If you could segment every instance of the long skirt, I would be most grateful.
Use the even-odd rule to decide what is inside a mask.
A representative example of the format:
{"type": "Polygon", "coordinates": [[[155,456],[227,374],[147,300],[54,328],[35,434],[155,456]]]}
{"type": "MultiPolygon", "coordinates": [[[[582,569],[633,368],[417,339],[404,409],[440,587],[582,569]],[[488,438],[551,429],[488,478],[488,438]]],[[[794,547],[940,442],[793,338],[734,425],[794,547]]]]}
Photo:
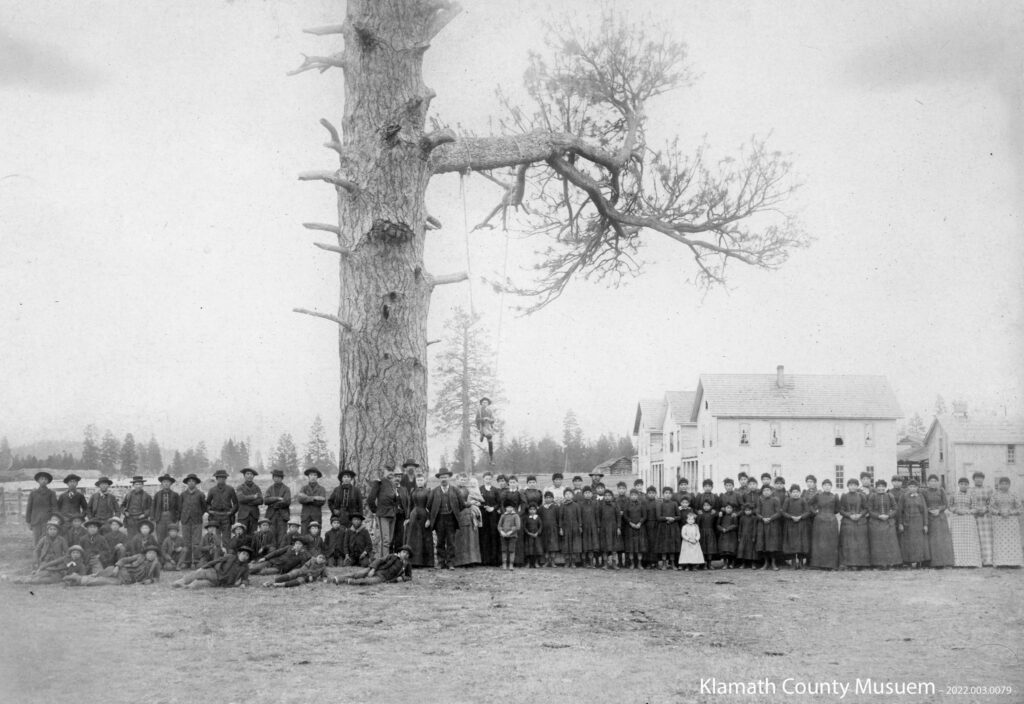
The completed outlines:
{"type": "Polygon", "coordinates": [[[902,556],[897,534],[896,524],[894,519],[881,520],[876,518],[870,518],[868,524],[870,558],[872,566],[890,566],[902,564],[902,556]]]}
{"type": "Polygon", "coordinates": [[[736,555],[737,547],[738,527],[737,529],[719,533],[717,539],[717,553],[721,556],[726,556],[731,557],[736,555]]]}
{"type": "Polygon", "coordinates": [[[472,510],[468,508],[460,512],[458,529],[455,535],[455,566],[465,566],[479,564],[481,559],[478,529],[474,522],[472,510]]]}
{"type": "Polygon", "coordinates": [[[929,514],[929,527],[928,538],[931,567],[941,567],[954,566],[953,544],[948,520],[944,512],[936,516],[929,514]]]}
{"type": "Polygon", "coordinates": [[[767,554],[778,552],[782,549],[782,531],[779,518],[768,523],[759,518],[756,525],[755,542],[755,547],[757,552],[767,554]]]}
{"type": "Polygon", "coordinates": [[[643,525],[638,529],[633,528],[626,523],[625,532],[623,538],[623,551],[630,554],[634,553],[641,554],[647,551],[646,542],[646,537],[643,525]]]}
{"type": "Polygon", "coordinates": [[[843,519],[840,528],[840,565],[850,567],[855,566],[862,567],[871,565],[867,520],[862,518],[857,521],[843,519]]]}
{"type": "Polygon", "coordinates": [[[666,554],[673,555],[677,555],[681,547],[681,525],[677,522],[659,522],[658,527],[658,539],[657,552],[662,555],[666,554]]]}
{"type": "Polygon", "coordinates": [[[407,544],[412,548],[411,563],[414,567],[434,567],[434,532],[425,528],[424,525],[429,515],[425,508],[413,508],[406,530],[407,544]]]}
{"type": "Polygon", "coordinates": [[[930,556],[927,535],[924,531],[925,521],[915,514],[904,526],[900,543],[903,563],[920,563],[928,560],[930,556]]]}
{"type": "Polygon", "coordinates": [[[991,517],[992,529],[993,566],[1022,566],[1022,554],[1021,527],[1017,516],[1002,517],[995,515],[991,517]]]}
{"type": "Polygon", "coordinates": [[[691,543],[687,541],[681,541],[681,547],[679,553],[678,564],[683,565],[701,565],[705,564],[704,554],[699,541],[696,543],[691,543]]]}
{"type": "Polygon", "coordinates": [[[647,559],[649,563],[658,561],[658,539],[660,523],[653,518],[649,518],[644,525],[645,537],[645,550],[647,559]]]}
{"type": "Polygon", "coordinates": [[[754,560],[758,558],[756,544],[757,524],[761,522],[755,516],[744,516],[739,519],[739,527],[737,533],[737,543],[736,558],[743,560],[754,560]]]}
{"type": "Polygon", "coordinates": [[[982,556],[978,531],[978,525],[975,516],[970,514],[949,514],[949,525],[952,538],[955,567],[982,567],[982,556]]]}
{"type": "Polygon", "coordinates": [[[600,533],[596,520],[592,521],[584,521],[582,524],[582,552],[596,552],[600,550],[600,533]]]}
{"type": "Polygon", "coordinates": [[[802,554],[806,555],[811,549],[811,520],[808,518],[804,518],[797,522],[784,517],[782,552],[791,555],[798,554],[802,554]]]}
{"type": "Polygon", "coordinates": [[[713,515],[705,515],[698,518],[700,533],[700,546],[703,554],[707,560],[711,560],[713,556],[719,552],[718,542],[716,532],[716,522],[713,515]]]}
{"type": "Polygon", "coordinates": [[[993,564],[993,538],[992,515],[987,514],[976,516],[976,520],[979,538],[982,564],[986,566],[993,564]]]}
{"type": "Polygon", "coordinates": [[[827,569],[836,569],[838,565],[839,541],[839,529],[836,515],[832,513],[820,512],[814,518],[812,537],[812,544],[809,563],[812,567],[827,569]]]}
{"type": "Polygon", "coordinates": [[[501,564],[501,552],[499,536],[497,529],[498,515],[497,510],[490,512],[482,509],[482,525],[478,531],[482,564],[490,566],[497,566],[501,564]]]}

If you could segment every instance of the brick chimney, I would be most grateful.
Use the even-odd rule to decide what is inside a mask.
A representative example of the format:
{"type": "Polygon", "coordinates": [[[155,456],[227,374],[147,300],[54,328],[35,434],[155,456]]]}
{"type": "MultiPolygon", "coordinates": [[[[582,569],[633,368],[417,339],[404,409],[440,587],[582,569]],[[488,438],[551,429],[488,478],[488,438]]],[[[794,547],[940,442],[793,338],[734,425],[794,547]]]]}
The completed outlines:
{"type": "Polygon", "coordinates": [[[777,377],[776,384],[779,389],[784,387],[784,365],[777,365],[777,377]]]}

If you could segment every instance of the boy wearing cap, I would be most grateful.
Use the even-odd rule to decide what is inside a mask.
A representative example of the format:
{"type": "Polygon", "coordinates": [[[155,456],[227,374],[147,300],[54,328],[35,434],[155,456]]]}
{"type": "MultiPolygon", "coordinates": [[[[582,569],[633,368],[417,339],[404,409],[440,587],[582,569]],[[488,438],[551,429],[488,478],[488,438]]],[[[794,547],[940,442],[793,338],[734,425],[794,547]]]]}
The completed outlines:
{"type": "Polygon", "coordinates": [[[160,549],[160,545],[153,533],[154,523],[148,519],[142,519],[137,526],[137,533],[128,540],[126,551],[127,556],[142,554],[149,548],[153,548],[160,549]]]}
{"type": "Polygon", "coordinates": [[[307,550],[314,556],[323,554],[324,550],[324,542],[323,538],[320,534],[320,523],[317,521],[311,521],[308,526],[307,543],[307,550]]]}
{"type": "Polygon", "coordinates": [[[185,477],[184,482],[186,489],[179,495],[179,516],[181,527],[181,537],[186,549],[182,559],[183,567],[194,569],[200,561],[200,547],[203,531],[203,517],[206,512],[206,497],[198,487],[201,480],[194,474],[190,474],[185,477]]]}
{"type": "Polygon", "coordinates": [[[271,471],[272,483],[264,495],[264,504],[266,505],[265,516],[270,522],[270,531],[274,539],[274,548],[287,547],[285,536],[290,515],[290,506],[292,499],[290,488],[283,483],[284,474],[283,470],[275,469],[271,471]]]}
{"type": "Polygon", "coordinates": [[[119,504],[117,498],[109,491],[113,481],[106,477],[101,477],[94,483],[99,490],[89,497],[87,508],[87,514],[88,518],[100,520],[101,524],[100,532],[104,534],[108,531],[107,521],[119,513],[119,504]]]}
{"type": "MultiPolygon", "coordinates": [[[[81,479],[77,474],[69,474],[62,480],[68,488],[57,498],[57,513],[61,518],[66,530],[70,530],[72,526],[72,518],[79,517],[83,523],[87,515],[88,505],[86,497],[77,487],[81,479]]],[[[69,537],[70,543],[78,543],[74,540],[70,540],[70,536],[65,537],[69,537]]],[[[81,522],[78,527],[81,528],[81,522]]]]}
{"type": "Polygon", "coordinates": [[[280,541],[276,541],[274,549],[289,548],[294,542],[295,538],[301,534],[301,522],[296,518],[292,518],[287,521],[287,529],[285,534],[280,541]]]}
{"type": "Polygon", "coordinates": [[[244,524],[237,522],[231,526],[231,533],[229,538],[225,545],[225,549],[228,554],[236,553],[239,547],[243,545],[251,545],[250,538],[246,531],[244,524]]]}
{"type": "Polygon", "coordinates": [[[333,584],[341,584],[362,586],[394,582],[411,581],[412,577],[412,568],[410,559],[413,549],[407,545],[403,545],[397,553],[391,554],[384,558],[375,559],[366,570],[357,572],[347,579],[341,580],[337,577],[332,578],[333,584]]]}
{"type": "Polygon", "coordinates": [[[309,524],[314,521],[319,524],[322,519],[323,507],[327,499],[326,491],[324,487],[318,484],[318,480],[323,476],[321,471],[315,467],[310,467],[305,470],[304,474],[307,479],[307,484],[300,489],[296,497],[298,502],[302,507],[300,516],[303,533],[307,533],[309,524]]]}
{"type": "Polygon", "coordinates": [[[249,569],[250,573],[254,575],[264,573],[286,573],[301,566],[312,557],[306,547],[309,540],[307,535],[295,534],[291,546],[274,550],[264,558],[253,563],[249,569]]]}
{"type": "Polygon", "coordinates": [[[37,569],[45,563],[49,563],[56,559],[63,558],[67,551],[68,546],[65,540],[60,534],[60,519],[56,516],[52,516],[45,525],[45,533],[35,545],[35,565],[37,569]]]}
{"type": "Polygon", "coordinates": [[[84,527],[84,518],[80,515],[74,515],[69,518],[70,524],[66,529],[65,538],[69,545],[81,545],[83,540],[87,533],[84,527]]]}
{"type": "Polygon", "coordinates": [[[168,535],[169,526],[178,524],[180,517],[180,504],[181,500],[179,494],[171,489],[171,485],[176,481],[173,477],[166,473],[158,478],[161,488],[153,495],[153,514],[155,518],[155,530],[156,538],[161,545],[168,535]]]}
{"type": "Polygon", "coordinates": [[[223,539],[220,532],[220,528],[217,522],[210,520],[204,524],[205,532],[200,541],[198,558],[201,563],[214,561],[225,554],[223,539]]]}
{"type": "Polygon", "coordinates": [[[84,558],[89,567],[89,573],[96,573],[105,567],[111,565],[114,561],[110,544],[100,531],[103,526],[102,522],[95,518],[90,518],[84,523],[86,534],[80,543],[83,549],[84,558]]]}
{"type": "Polygon", "coordinates": [[[237,553],[224,556],[211,562],[205,563],[198,569],[182,577],[171,584],[172,587],[193,589],[217,587],[223,588],[240,587],[248,586],[250,571],[250,560],[252,556],[252,546],[242,545],[237,553]]]}
{"type": "Polygon", "coordinates": [[[313,556],[300,567],[283,574],[274,577],[272,581],[262,584],[267,588],[283,588],[296,587],[305,584],[320,581],[327,581],[327,560],[323,554],[313,556]]]}
{"type": "Polygon", "coordinates": [[[348,469],[341,469],[338,476],[340,483],[332,492],[327,503],[330,510],[332,522],[334,518],[338,518],[342,527],[348,526],[350,516],[355,513],[361,513],[363,506],[363,500],[359,488],[354,485],[355,473],[348,469]]]}
{"type": "Polygon", "coordinates": [[[371,536],[368,529],[363,524],[364,518],[362,514],[356,513],[350,516],[351,526],[345,538],[345,553],[343,565],[348,566],[354,565],[364,567],[369,565],[373,548],[371,536]]]}
{"type": "Polygon", "coordinates": [[[60,582],[68,574],[82,575],[86,574],[87,564],[83,556],[83,548],[78,545],[73,545],[68,549],[67,554],[56,557],[38,566],[33,573],[25,577],[17,578],[11,581],[21,584],[52,584],[60,582]]]}
{"type": "Polygon", "coordinates": [[[112,561],[115,562],[126,555],[126,544],[128,539],[126,534],[123,530],[123,522],[118,516],[114,516],[107,520],[107,532],[105,538],[110,548],[112,561]]]}
{"type": "Polygon", "coordinates": [[[345,548],[347,529],[342,524],[340,517],[335,515],[331,517],[331,528],[324,534],[324,556],[328,566],[342,566],[345,556],[345,548]]]}
{"type": "Polygon", "coordinates": [[[100,572],[94,575],[86,576],[79,574],[69,574],[63,578],[64,583],[70,586],[110,586],[134,584],[151,584],[159,580],[161,569],[161,557],[159,549],[150,545],[144,553],[125,557],[118,560],[113,566],[105,568],[100,572]]]}
{"type": "Polygon", "coordinates": [[[215,486],[208,491],[206,499],[207,504],[208,522],[213,522],[220,532],[222,539],[226,542],[230,537],[230,528],[235,521],[235,517],[239,506],[236,493],[233,487],[229,486],[226,482],[228,475],[226,471],[222,469],[216,471],[214,475],[216,482],[215,486]]]}
{"type": "Polygon", "coordinates": [[[125,518],[125,525],[129,537],[133,537],[138,534],[138,527],[141,521],[149,519],[152,507],[152,497],[144,491],[144,478],[140,476],[134,476],[131,485],[131,489],[122,500],[121,510],[125,518]]]}
{"type": "Polygon", "coordinates": [[[270,529],[270,521],[265,517],[258,520],[256,533],[251,536],[250,543],[255,551],[254,558],[258,559],[264,556],[276,548],[276,539],[270,529]]]}
{"type": "Polygon", "coordinates": [[[247,467],[242,470],[244,481],[236,489],[237,500],[239,504],[237,514],[236,521],[243,524],[246,534],[255,534],[260,511],[259,507],[263,504],[263,497],[262,490],[253,481],[258,472],[251,468],[247,467]]]}
{"type": "Polygon", "coordinates": [[[185,555],[185,543],[179,532],[178,525],[172,524],[167,527],[168,534],[161,543],[161,550],[164,562],[164,569],[169,571],[182,570],[186,568],[185,555]]]}
{"type": "Polygon", "coordinates": [[[38,544],[48,531],[47,527],[49,519],[57,514],[57,497],[54,491],[48,486],[52,479],[52,475],[44,471],[35,472],[34,478],[38,485],[28,496],[26,511],[26,520],[33,533],[33,545],[38,544]]]}

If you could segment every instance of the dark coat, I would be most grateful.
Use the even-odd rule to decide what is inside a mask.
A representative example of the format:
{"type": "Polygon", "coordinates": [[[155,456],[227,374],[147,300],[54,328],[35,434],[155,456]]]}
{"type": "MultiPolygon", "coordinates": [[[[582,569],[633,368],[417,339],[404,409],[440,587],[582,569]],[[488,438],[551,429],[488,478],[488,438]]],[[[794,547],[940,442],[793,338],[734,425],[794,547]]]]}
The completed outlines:
{"type": "Polygon", "coordinates": [[[343,528],[348,528],[350,521],[350,516],[355,513],[362,513],[363,501],[360,489],[353,485],[339,484],[332,492],[327,502],[332,517],[340,517],[343,528]]]}
{"type": "Polygon", "coordinates": [[[362,557],[370,555],[372,551],[372,540],[369,532],[367,528],[361,526],[359,530],[348,529],[345,546],[346,556],[350,558],[353,564],[358,564],[362,557]]]}
{"type": "Polygon", "coordinates": [[[88,507],[88,502],[85,496],[78,490],[69,490],[61,493],[57,500],[57,511],[64,523],[69,524],[71,519],[76,516],[86,518],[88,507]]]}
{"type": "Polygon", "coordinates": [[[219,520],[227,519],[234,520],[234,516],[238,509],[238,502],[236,493],[234,489],[226,484],[213,486],[207,493],[207,510],[211,518],[219,520]]]}
{"type": "Polygon", "coordinates": [[[152,497],[143,490],[131,490],[123,498],[121,504],[121,511],[128,517],[139,519],[150,517],[152,506],[152,497]]]}
{"type": "Polygon", "coordinates": [[[244,482],[235,488],[236,498],[239,503],[236,520],[240,521],[244,521],[251,518],[258,519],[260,511],[259,506],[263,505],[263,496],[262,491],[259,486],[254,483],[244,482]]]}
{"type": "Polygon", "coordinates": [[[179,519],[182,523],[191,524],[202,524],[203,520],[203,515],[206,511],[207,507],[206,496],[199,490],[191,491],[186,489],[179,496],[179,519]]]}
{"type": "Polygon", "coordinates": [[[299,491],[297,497],[298,503],[302,505],[301,514],[301,518],[305,524],[308,520],[316,520],[318,523],[322,518],[322,510],[327,498],[326,489],[320,484],[313,486],[307,483],[299,491]]]}
{"type": "Polygon", "coordinates": [[[267,506],[265,514],[266,518],[273,523],[278,522],[286,522],[290,514],[290,506],[292,499],[290,488],[283,483],[279,485],[273,484],[268,487],[264,495],[264,504],[267,506]]]}
{"type": "Polygon", "coordinates": [[[111,493],[96,492],[88,499],[87,516],[90,518],[95,518],[105,522],[112,517],[118,515],[119,511],[119,503],[117,497],[111,493]]]}
{"type": "Polygon", "coordinates": [[[370,510],[379,517],[386,518],[395,518],[401,515],[408,515],[410,510],[409,501],[409,493],[405,488],[400,486],[396,488],[390,480],[376,480],[371,483],[370,493],[367,500],[370,510]]]}
{"type": "MultiPolygon", "coordinates": [[[[439,485],[432,490],[428,502],[428,507],[429,519],[432,527],[436,526],[437,520],[441,512],[443,495],[442,489],[439,485]]],[[[455,487],[449,486],[448,489],[449,505],[451,509],[453,517],[457,520],[458,515],[465,506],[464,502],[455,487]]]]}
{"type": "Polygon", "coordinates": [[[164,489],[162,488],[153,495],[153,504],[154,518],[160,519],[165,511],[164,504],[166,498],[166,510],[170,515],[169,519],[171,523],[177,523],[180,519],[181,498],[179,494],[171,489],[164,489]]]}
{"type": "Polygon", "coordinates": [[[403,563],[400,557],[396,554],[391,554],[386,557],[375,560],[371,563],[370,568],[375,570],[375,575],[383,578],[384,582],[391,582],[403,577],[408,580],[412,578],[412,569],[411,562],[407,562],[403,563]]]}
{"type": "Polygon", "coordinates": [[[57,497],[54,491],[46,487],[41,487],[30,492],[27,502],[26,513],[26,522],[33,526],[38,526],[46,523],[52,516],[57,514],[57,497]]]}

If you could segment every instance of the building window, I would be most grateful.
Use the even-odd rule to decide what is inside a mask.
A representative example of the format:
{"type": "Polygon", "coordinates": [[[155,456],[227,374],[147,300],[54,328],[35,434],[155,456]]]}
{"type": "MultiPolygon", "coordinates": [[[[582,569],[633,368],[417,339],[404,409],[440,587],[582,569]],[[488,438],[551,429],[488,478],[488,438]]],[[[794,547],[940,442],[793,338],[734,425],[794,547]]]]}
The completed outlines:
{"type": "Polygon", "coordinates": [[[835,424],[833,433],[834,437],[834,446],[844,446],[843,430],[843,426],[840,424],[835,424]]]}
{"type": "Polygon", "coordinates": [[[944,461],[945,450],[946,446],[944,437],[940,435],[939,440],[939,460],[940,462],[944,461]]]}
{"type": "Polygon", "coordinates": [[[669,447],[669,451],[670,453],[674,452],[674,433],[670,433],[669,440],[670,440],[669,447]]]}
{"type": "Polygon", "coordinates": [[[872,447],[874,443],[873,423],[864,423],[864,443],[866,447],[872,447]]]}
{"type": "Polygon", "coordinates": [[[740,423],[740,430],[739,443],[741,446],[745,446],[749,445],[750,439],[750,427],[749,423],[740,423]]]}
{"type": "Polygon", "coordinates": [[[835,485],[837,489],[841,489],[845,487],[844,465],[835,465],[835,485]]]}
{"type": "Polygon", "coordinates": [[[781,446],[781,439],[779,423],[774,422],[770,424],[770,446],[781,446]]]}
{"type": "Polygon", "coordinates": [[[782,471],[782,464],[772,464],[771,469],[773,478],[781,475],[782,471]]]}
{"type": "Polygon", "coordinates": [[[1006,464],[1015,464],[1015,445],[1007,445],[1006,456],[1006,464]]]}

